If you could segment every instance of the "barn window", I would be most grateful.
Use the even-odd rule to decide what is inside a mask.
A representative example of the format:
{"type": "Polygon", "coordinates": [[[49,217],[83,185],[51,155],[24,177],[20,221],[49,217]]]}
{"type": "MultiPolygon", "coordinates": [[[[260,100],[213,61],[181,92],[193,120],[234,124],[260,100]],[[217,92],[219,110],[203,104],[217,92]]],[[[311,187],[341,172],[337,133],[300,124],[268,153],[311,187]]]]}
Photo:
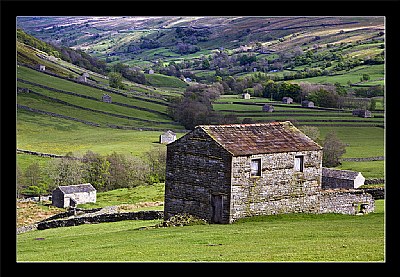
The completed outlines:
{"type": "Polygon", "coordinates": [[[253,177],[257,176],[261,176],[261,159],[252,159],[251,162],[251,176],[253,177]]]}
{"type": "Polygon", "coordinates": [[[295,156],[295,158],[294,167],[295,171],[299,172],[303,172],[304,164],[304,156],[295,156]]]}

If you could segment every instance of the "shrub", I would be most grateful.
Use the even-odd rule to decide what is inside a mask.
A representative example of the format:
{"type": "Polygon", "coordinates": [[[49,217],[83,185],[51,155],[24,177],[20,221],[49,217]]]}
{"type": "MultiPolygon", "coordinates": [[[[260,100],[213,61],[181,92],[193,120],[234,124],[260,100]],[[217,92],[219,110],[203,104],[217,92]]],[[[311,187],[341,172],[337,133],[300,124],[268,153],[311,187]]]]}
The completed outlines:
{"type": "Polygon", "coordinates": [[[182,226],[203,225],[207,224],[207,220],[201,219],[195,216],[185,213],[182,214],[178,214],[169,218],[168,220],[165,220],[157,225],[155,226],[158,227],[169,227],[182,226]]]}

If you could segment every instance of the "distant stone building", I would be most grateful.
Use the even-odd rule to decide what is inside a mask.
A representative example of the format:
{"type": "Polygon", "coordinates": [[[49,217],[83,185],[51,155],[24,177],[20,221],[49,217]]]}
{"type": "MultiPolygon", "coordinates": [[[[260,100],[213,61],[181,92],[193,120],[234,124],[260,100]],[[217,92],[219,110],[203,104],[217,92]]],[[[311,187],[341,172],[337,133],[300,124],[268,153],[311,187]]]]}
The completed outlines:
{"type": "Polygon", "coordinates": [[[52,193],[52,205],[58,207],[62,208],[71,207],[75,207],[77,204],[94,203],[96,202],[96,189],[89,183],[84,184],[65,186],[58,186],[52,193]]]}
{"type": "Polygon", "coordinates": [[[87,72],[84,72],[82,75],[77,78],[78,81],[86,83],[87,81],[87,77],[88,79],[89,75],[87,72]]]}
{"type": "Polygon", "coordinates": [[[231,223],[240,218],[257,215],[304,212],[309,213],[332,213],[355,214],[359,212],[359,206],[363,204],[363,213],[374,211],[374,200],[371,195],[359,190],[325,190],[321,189],[322,169],[322,148],[288,121],[259,124],[205,125],[199,126],[181,138],[167,145],[167,153],[164,214],[165,220],[179,213],[188,213],[206,220],[211,223],[231,223]]]}
{"type": "Polygon", "coordinates": [[[46,69],[45,65],[39,64],[38,66],[38,70],[41,71],[45,71],[46,69]]]}
{"type": "Polygon", "coordinates": [[[112,101],[111,96],[107,94],[103,94],[102,99],[103,102],[108,103],[112,103],[112,101]]]}
{"type": "Polygon", "coordinates": [[[282,99],[282,103],[286,104],[290,104],[293,103],[293,99],[290,97],[283,97],[282,99]]]}
{"type": "Polygon", "coordinates": [[[357,109],[352,111],[352,115],[365,118],[369,118],[372,117],[371,111],[363,109],[357,109]]]}
{"type": "Polygon", "coordinates": [[[331,168],[327,168],[323,167],[322,170],[322,189],[352,189],[357,188],[364,185],[365,179],[361,173],[362,172],[358,172],[347,170],[340,170],[331,168]]]}
{"type": "Polygon", "coordinates": [[[264,106],[263,104],[262,111],[267,112],[272,112],[274,111],[274,107],[273,106],[269,104],[265,104],[264,106]]]}
{"type": "Polygon", "coordinates": [[[173,132],[169,130],[160,135],[160,139],[159,142],[163,144],[168,144],[175,141],[176,139],[176,134],[173,132]]]}
{"type": "Polygon", "coordinates": [[[311,108],[309,107],[314,107],[314,102],[308,100],[304,100],[303,102],[302,100],[302,107],[308,107],[311,108]]]}
{"type": "Polygon", "coordinates": [[[243,93],[242,96],[243,99],[250,99],[251,97],[249,93],[243,93]]]}

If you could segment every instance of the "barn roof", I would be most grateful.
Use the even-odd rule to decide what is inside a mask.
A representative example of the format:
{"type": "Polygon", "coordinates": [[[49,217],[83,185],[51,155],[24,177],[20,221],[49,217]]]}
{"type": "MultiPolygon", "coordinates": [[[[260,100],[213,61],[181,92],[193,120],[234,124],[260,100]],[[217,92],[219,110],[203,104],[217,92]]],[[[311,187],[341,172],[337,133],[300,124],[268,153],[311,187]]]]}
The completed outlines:
{"type": "Polygon", "coordinates": [[[355,180],[356,178],[360,173],[360,172],[353,171],[347,170],[342,170],[329,168],[323,167],[322,170],[322,177],[326,177],[333,178],[348,180],[355,180]]]}
{"type": "Polygon", "coordinates": [[[288,152],[301,151],[320,150],[323,148],[307,136],[298,129],[289,121],[282,122],[276,122],[257,124],[243,124],[221,125],[201,125],[196,127],[203,130],[225,149],[235,156],[269,153],[288,152]]]}
{"type": "Polygon", "coordinates": [[[86,183],[86,184],[73,185],[65,186],[59,186],[58,188],[63,192],[66,194],[69,194],[83,192],[87,192],[96,191],[96,190],[90,183],[86,183]]]}

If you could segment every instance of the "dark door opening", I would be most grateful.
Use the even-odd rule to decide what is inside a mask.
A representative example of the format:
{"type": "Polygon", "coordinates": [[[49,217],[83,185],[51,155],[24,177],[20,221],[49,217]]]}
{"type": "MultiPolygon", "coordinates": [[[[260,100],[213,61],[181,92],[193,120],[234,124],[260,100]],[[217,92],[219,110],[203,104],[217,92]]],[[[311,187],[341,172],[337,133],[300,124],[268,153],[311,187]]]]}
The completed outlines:
{"type": "Polygon", "coordinates": [[[211,196],[212,212],[212,222],[215,223],[222,223],[223,202],[223,200],[222,195],[213,195],[211,196]]]}

